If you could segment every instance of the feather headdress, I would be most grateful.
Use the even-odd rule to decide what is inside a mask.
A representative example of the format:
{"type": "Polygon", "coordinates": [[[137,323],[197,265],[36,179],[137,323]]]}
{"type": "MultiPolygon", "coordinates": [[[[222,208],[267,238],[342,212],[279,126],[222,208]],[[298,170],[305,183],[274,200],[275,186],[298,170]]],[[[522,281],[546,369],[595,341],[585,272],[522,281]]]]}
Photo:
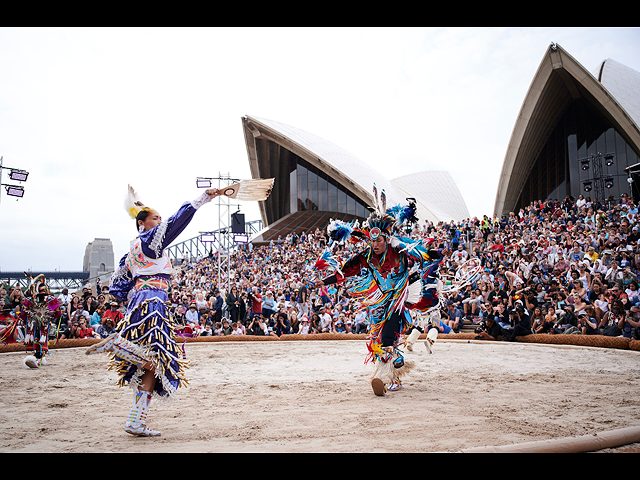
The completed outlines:
{"type": "Polygon", "coordinates": [[[274,184],[275,178],[268,179],[262,179],[242,180],[227,187],[221,188],[221,193],[224,195],[234,199],[248,201],[263,201],[268,198],[272,190],[274,184]]]}
{"type": "Polygon", "coordinates": [[[381,235],[387,236],[387,237],[392,235],[392,228],[395,223],[395,218],[387,213],[382,213],[374,212],[369,217],[365,223],[363,232],[369,240],[374,240],[381,235]]]}
{"type": "Polygon", "coordinates": [[[128,190],[127,195],[125,198],[125,209],[131,217],[135,220],[139,212],[145,209],[147,210],[151,210],[150,208],[145,206],[141,201],[137,193],[130,184],[128,185],[128,190]]]}
{"type": "Polygon", "coordinates": [[[379,195],[376,184],[374,182],[373,187],[373,197],[375,210],[380,214],[382,214],[387,211],[386,202],[386,194],[383,188],[379,195]]]}
{"type": "Polygon", "coordinates": [[[45,282],[45,278],[44,274],[39,274],[34,276],[24,271],[26,277],[29,279],[29,284],[26,290],[25,294],[28,298],[34,296],[38,293],[40,284],[44,285],[46,286],[45,282]]]}

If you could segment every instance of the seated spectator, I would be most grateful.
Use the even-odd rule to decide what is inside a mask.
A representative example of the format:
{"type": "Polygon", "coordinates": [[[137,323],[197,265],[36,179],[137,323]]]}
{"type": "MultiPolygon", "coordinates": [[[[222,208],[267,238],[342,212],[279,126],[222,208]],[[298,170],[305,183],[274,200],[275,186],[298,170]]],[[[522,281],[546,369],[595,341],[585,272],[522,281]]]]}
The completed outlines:
{"type": "Polygon", "coordinates": [[[354,320],[354,324],[353,333],[358,334],[362,334],[367,332],[366,312],[363,310],[359,310],[356,314],[354,320]]]}
{"type": "Polygon", "coordinates": [[[474,338],[478,339],[493,340],[498,340],[501,334],[502,330],[500,326],[495,320],[494,315],[488,315],[480,324],[475,331],[478,335],[474,338]]]}
{"type": "Polygon", "coordinates": [[[232,330],[231,335],[244,335],[244,333],[242,329],[240,324],[237,322],[232,322],[231,326],[232,330]]]}
{"type": "Polygon", "coordinates": [[[464,320],[463,321],[461,310],[456,309],[454,304],[452,300],[448,300],[445,308],[441,312],[441,317],[443,322],[452,330],[456,333],[462,328],[464,320]]]}
{"type": "Polygon", "coordinates": [[[603,317],[601,321],[598,325],[598,327],[602,335],[615,337],[622,335],[621,324],[622,326],[625,318],[625,310],[622,302],[618,298],[611,303],[611,308],[603,317]]]}
{"type": "Polygon", "coordinates": [[[114,322],[111,318],[106,318],[97,328],[96,332],[100,338],[104,339],[108,337],[114,333],[116,333],[114,322]]]}
{"type": "Polygon", "coordinates": [[[580,329],[580,333],[584,335],[599,335],[600,333],[598,329],[598,323],[595,316],[595,310],[593,306],[588,306],[578,317],[578,328],[580,329]]]}
{"type": "Polygon", "coordinates": [[[78,324],[78,328],[75,332],[76,338],[100,338],[100,335],[90,326],[88,321],[84,317],[80,317],[78,324]]]}
{"type": "Polygon", "coordinates": [[[199,330],[198,332],[198,336],[213,336],[214,332],[213,333],[212,325],[211,321],[207,320],[206,320],[204,324],[199,330]]]}
{"type": "Polygon", "coordinates": [[[636,306],[632,306],[630,309],[625,315],[622,321],[620,322],[619,327],[621,329],[623,337],[638,340],[640,340],[640,307],[636,306]]]}
{"type": "Polygon", "coordinates": [[[106,320],[111,320],[116,327],[118,324],[124,317],[123,313],[117,309],[119,305],[117,301],[112,301],[108,303],[108,308],[102,315],[102,321],[103,325],[106,320]]]}
{"type": "Polygon", "coordinates": [[[16,319],[11,313],[11,310],[9,306],[5,306],[4,302],[0,302],[0,342],[8,344],[17,343],[21,335],[21,332],[18,327],[16,319]]]}
{"type": "Polygon", "coordinates": [[[189,325],[192,329],[196,327],[199,323],[200,315],[195,302],[191,302],[188,309],[185,315],[185,323],[189,325]]]}
{"type": "Polygon", "coordinates": [[[290,334],[290,324],[286,314],[282,313],[278,313],[275,318],[275,323],[273,329],[270,333],[271,336],[275,336],[279,337],[284,334],[290,334]]]}
{"type": "Polygon", "coordinates": [[[344,314],[340,314],[338,318],[336,320],[334,324],[332,332],[335,333],[346,333],[345,323],[346,319],[344,314]]]}
{"type": "Polygon", "coordinates": [[[517,336],[525,336],[533,333],[531,329],[531,322],[529,314],[525,310],[524,306],[518,303],[515,308],[511,310],[510,314],[513,327],[510,331],[505,332],[504,328],[502,332],[506,336],[509,341],[517,341],[517,336]]]}
{"type": "Polygon", "coordinates": [[[302,335],[306,335],[312,333],[309,320],[307,316],[303,316],[300,321],[300,326],[297,333],[302,335]]]}
{"type": "Polygon", "coordinates": [[[248,325],[246,329],[246,335],[255,335],[259,336],[268,335],[268,329],[264,317],[261,315],[255,315],[251,320],[248,325]]]}
{"type": "Polygon", "coordinates": [[[231,335],[232,331],[232,329],[229,323],[229,320],[225,318],[223,318],[222,323],[222,335],[226,336],[231,335]]]}

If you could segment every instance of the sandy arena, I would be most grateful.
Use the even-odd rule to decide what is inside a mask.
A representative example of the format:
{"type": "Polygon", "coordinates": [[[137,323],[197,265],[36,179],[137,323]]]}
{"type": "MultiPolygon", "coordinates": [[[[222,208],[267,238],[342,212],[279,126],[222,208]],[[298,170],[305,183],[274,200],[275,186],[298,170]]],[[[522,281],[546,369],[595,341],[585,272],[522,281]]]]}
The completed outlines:
{"type": "Polygon", "coordinates": [[[163,433],[159,438],[136,438],[123,432],[123,422],[130,409],[131,389],[115,387],[116,375],[106,369],[107,355],[85,356],[85,348],[52,349],[48,365],[32,371],[22,364],[24,353],[0,353],[2,399],[0,409],[0,452],[308,452],[456,452],[473,447],[496,446],[596,433],[640,425],[637,394],[640,390],[639,353],[635,351],[496,342],[478,343],[438,341],[431,356],[421,342],[405,357],[415,361],[417,366],[404,382],[404,389],[376,398],[366,380],[372,366],[363,364],[367,348],[364,340],[335,341],[291,341],[188,343],[185,348],[192,367],[187,371],[190,383],[173,403],[152,403],[147,424],[163,433]]]}

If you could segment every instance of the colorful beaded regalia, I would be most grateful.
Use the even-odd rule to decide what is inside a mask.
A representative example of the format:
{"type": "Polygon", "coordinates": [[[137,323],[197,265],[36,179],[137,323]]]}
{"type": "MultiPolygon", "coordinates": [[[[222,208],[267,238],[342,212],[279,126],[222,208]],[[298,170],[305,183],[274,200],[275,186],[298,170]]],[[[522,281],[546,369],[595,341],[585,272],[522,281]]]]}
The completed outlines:
{"type": "Polygon", "coordinates": [[[57,298],[50,294],[48,287],[44,282],[44,275],[41,274],[35,277],[27,274],[31,281],[25,293],[25,302],[16,314],[16,318],[23,321],[25,325],[25,348],[28,354],[23,361],[25,365],[31,368],[37,368],[46,363],[46,357],[49,353],[48,343],[49,339],[49,333],[52,322],[61,317],[62,313],[61,306],[57,298]]]}
{"type": "MultiPolygon", "coordinates": [[[[441,251],[426,248],[432,241],[413,240],[400,235],[400,230],[404,225],[416,223],[414,202],[406,206],[397,206],[386,210],[383,191],[377,209],[361,227],[355,224],[332,220],[328,228],[331,242],[362,241],[372,242],[382,236],[386,242],[386,249],[380,254],[375,254],[370,243],[364,250],[350,258],[341,266],[330,254],[331,244],[315,264],[324,284],[347,282],[347,294],[360,299],[361,305],[367,312],[369,342],[368,347],[369,353],[364,363],[373,362],[374,370],[371,376],[372,387],[377,395],[382,395],[389,390],[397,390],[401,385],[401,378],[413,368],[414,362],[404,359],[401,348],[405,336],[413,322],[409,309],[426,311],[438,304],[437,270],[442,258],[441,251]]],[[[374,185],[374,197],[377,201],[377,193],[374,185]]]]}

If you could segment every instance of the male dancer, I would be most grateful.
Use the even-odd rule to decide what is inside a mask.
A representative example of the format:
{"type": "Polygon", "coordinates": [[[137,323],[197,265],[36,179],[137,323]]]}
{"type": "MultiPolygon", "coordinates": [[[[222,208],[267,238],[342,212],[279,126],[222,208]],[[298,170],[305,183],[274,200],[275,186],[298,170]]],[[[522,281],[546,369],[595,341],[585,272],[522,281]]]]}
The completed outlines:
{"type": "Polygon", "coordinates": [[[369,354],[367,361],[374,361],[374,371],[370,378],[374,393],[379,396],[402,388],[401,380],[414,366],[413,361],[405,361],[400,348],[403,342],[403,336],[412,324],[409,308],[426,311],[438,302],[434,280],[439,263],[448,250],[427,250],[421,240],[413,240],[396,235],[393,230],[414,217],[415,205],[411,204],[402,211],[395,209],[378,211],[371,215],[361,230],[343,222],[332,222],[328,229],[332,240],[344,241],[356,238],[369,242],[367,248],[346,261],[342,267],[335,269],[335,261],[330,261],[326,253],[319,261],[323,267],[332,266],[334,273],[326,278],[315,281],[316,287],[342,282],[351,277],[349,294],[361,298],[368,315],[369,331],[369,354]]]}
{"type": "Polygon", "coordinates": [[[31,281],[26,293],[26,298],[23,307],[16,316],[25,322],[25,338],[24,342],[26,350],[30,354],[25,357],[23,361],[26,366],[34,369],[47,364],[45,356],[49,354],[48,339],[51,322],[59,318],[62,314],[60,303],[57,298],[51,295],[48,287],[44,282],[44,274],[33,277],[27,274],[31,281]]]}

